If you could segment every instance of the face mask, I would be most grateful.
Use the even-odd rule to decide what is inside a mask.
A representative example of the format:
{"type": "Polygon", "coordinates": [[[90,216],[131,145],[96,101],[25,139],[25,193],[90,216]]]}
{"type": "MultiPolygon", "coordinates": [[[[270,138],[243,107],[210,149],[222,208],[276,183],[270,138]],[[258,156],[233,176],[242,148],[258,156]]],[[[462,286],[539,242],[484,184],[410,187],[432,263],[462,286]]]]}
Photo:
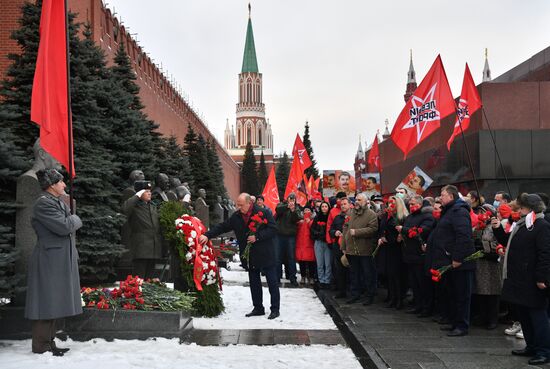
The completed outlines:
{"type": "Polygon", "coordinates": [[[381,210],[381,208],[380,204],[376,204],[376,202],[373,206],[375,211],[377,212],[381,210]]]}
{"type": "Polygon", "coordinates": [[[500,206],[500,201],[495,200],[493,203],[493,205],[496,209],[497,208],[500,206]]]}
{"type": "Polygon", "coordinates": [[[422,207],[419,205],[411,205],[410,208],[411,213],[413,213],[419,210],[422,207]]]}
{"type": "Polygon", "coordinates": [[[401,198],[402,199],[404,199],[405,195],[402,193],[398,193],[394,196],[401,198]]]}

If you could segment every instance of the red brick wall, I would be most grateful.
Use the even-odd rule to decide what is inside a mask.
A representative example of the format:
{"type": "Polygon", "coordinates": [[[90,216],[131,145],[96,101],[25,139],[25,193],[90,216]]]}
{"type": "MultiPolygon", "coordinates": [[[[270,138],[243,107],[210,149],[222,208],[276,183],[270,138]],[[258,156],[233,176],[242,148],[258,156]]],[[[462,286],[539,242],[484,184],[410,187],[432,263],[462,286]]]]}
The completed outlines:
{"type": "MultiPolygon", "coordinates": [[[[95,42],[104,50],[110,64],[121,42],[125,44],[137,76],[137,82],[140,87],[140,96],[145,107],[145,113],[160,126],[159,131],[166,135],[174,135],[178,138],[178,142],[182,143],[190,123],[196,132],[201,134],[206,138],[215,138],[205,125],[153,63],[142,51],[123,26],[119,27],[118,20],[112,16],[110,10],[103,8],[101,0],[69,0],[69,9],[78,14],[77,21],[83,23],[90,22],[95,42]]],[[[4,78],[6,69],[10,64],[6,54],[20,52],[17,44],[9,38],[12,31],[18,27],[17,21],[20,17],[20,9],[25,0],[0,0],[0,78],[4,78]]],[[[218,155],[222,165],[225,177],[225,185],[231,197],[235,199],[240,190],[240,170],[238,165],[216,140],[218,155]]]]}
{"type": "Polygon", "coordinates": [[[8,57],[8,53],[16,53],[20,51],[20,49],[15,41],[10,38],[12,32],[19,27],[18,21],[21,16],[21,8],[25,0],[0,0],[0,79],[4,78],[8,68],[11,63],[8,57]]]}

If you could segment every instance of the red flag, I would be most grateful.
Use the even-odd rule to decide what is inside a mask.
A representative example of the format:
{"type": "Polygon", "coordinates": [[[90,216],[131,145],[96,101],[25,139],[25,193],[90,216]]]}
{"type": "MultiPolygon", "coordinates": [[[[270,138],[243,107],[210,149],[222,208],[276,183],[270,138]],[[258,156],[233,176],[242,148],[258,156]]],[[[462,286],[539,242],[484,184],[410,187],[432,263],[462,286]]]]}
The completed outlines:
{"type": "Polygon", "coordinates": [[[267,206],[275,213],[276,205],[280,202],[278,189],[275,175],[275,171],[274,167],[272,167],[264,188],[262,194],[264,198],[264,204],[267,206]]]}
{"type": "Polygon", "coordinates": [[[322,177],[318,177],[314,182],[314,190],[317,191],[318,191],[321,178],[322,177]]]}
{"type": "Polygon", "coordinates": [[[440,56],[438,55],[434,63],[425,77],[414,93],[408,101],[397,119],[391,134],[392,139],[395,143],[404,153],[405,158],[411,150],[440,127],[440,120],[455,112],[456,108],[454,101],[440,56]]]}
{"type": "Polygon", "coordinates": [[[43,0],[40,24],[40,40],[33,84],[31,103],[31,120],[40,126],[40,141],[42,148],[56,159],[74,176],[74,165],[69,169],[73,153],[69,153],[69,141],[72,149],[72,127],[69,129],[68,83],[66,42],[67,38],[65,22],[66,12],[64,0],[43,0]]]}
{"type": "Polygon", "coordinates": [[[296,156],[295,156],[292,164],[288,179],[284,197],[286,200],[290,193],[294,193],[296,196],[296,201],[299,205],[304,206],[307,204],[307,193],[306,186],[303,179],[303,170],[301,166],[300,162],[296,156]]]}
{"type": "Polygon", "coordinates": [[[460,126],[462,126],[462,131],[465,131],[469,128],[471,115],[480,108],[482,105],[481,99],[472,77],[467,62],[466,64],[462,88],[462,89],[457,110],[457,119],[455,123],[453,132],[447,143],[447,147],[450,152],[451,143],[454,141],[455,137],[461,134],[461,130],[460,126]]]}
{"type": "Polygon", "coordinates": [[[302,141],[299,135],[300,134],[297,134],[292,152],[295,162],[297,158],[298,160],[302,170],[304,170],[308,168],[312,165],[312,162],[302,141]]]}
{"type": "Polygon", "coordinates": [[[368,164],[370,167],[371,171],[381,172],[382,168],[380,159],[380,155],[378,141],[378,134],[376,134],[375,137],[373,144],[369,152],[368,159],[368,164]]]}

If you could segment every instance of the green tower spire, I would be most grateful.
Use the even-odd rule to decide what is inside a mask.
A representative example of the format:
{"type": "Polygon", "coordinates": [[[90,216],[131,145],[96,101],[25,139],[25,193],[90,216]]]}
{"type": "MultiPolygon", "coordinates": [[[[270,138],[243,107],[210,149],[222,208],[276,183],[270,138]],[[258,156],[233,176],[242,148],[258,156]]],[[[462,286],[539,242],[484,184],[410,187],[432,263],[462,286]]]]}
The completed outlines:
{"type": "Polygon", "coordinates": [[[258,65],[257,63],[255,47],[251,20],[250,15],[250,3],[249,6],[249,17],[247,29],[246,39],[243,60],[242,69],[241,73],[251,72],[258,73],[258,65]]]}

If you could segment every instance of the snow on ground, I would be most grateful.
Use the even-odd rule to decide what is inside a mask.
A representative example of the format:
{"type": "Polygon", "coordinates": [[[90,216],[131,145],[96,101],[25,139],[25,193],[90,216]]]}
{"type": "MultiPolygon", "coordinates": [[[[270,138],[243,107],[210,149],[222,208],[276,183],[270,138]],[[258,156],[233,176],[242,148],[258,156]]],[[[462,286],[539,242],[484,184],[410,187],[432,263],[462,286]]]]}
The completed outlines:
{"type": "Polygon", "coordinates": [[[233,284],[239,284],[243,285],[249,282],[248,276],[248,272],[247,272],[241,267],[239,262],[228,262],[229,270],[223,268],[219,269],[224,283],[233,284]]]}
{"type": "Polygon", "coordinates": [[[72,348],[64,357],[54,357],[49,353],[39,355],[30,353],[31,341],[0,341],[0,361],[2,369],[39,369],[46,368],[95,369],[103,367],[131,369],[137,368],[166,369],[176,368],[201,369],[221,368],[226,369],[258,369],[262,368],[277,369],[297,368],[304,369],[340,368],[353,369],[361,369],[361,366],[350,349],[342,346],[326,346],[322,345],[300,346],[285,345],[265,346],[232,345],[228,346],[199,346],[195,344],[179,344],[177,339],[158,338],[154,340],[143,341],[133,340],[117,340],[110,342],[100,339],[84,342],[74,342],[69,340],[58,345],[72,348]]]}
{"type": "Polygon", "coordinates": [[[216,318],[193,318],[193,328],[198,329],[337,329],[332,319],[312,289],[298,288],[280,288],[281,301],[280,310],[281,316],[273,320],[268,320],[270,297],[267,287],[263,287],[263,299],[266,315],[246,318],[245,314],[251,311],[253,307],[249,287],[224,285],[223,290],[223,298],[225,306],[225,312],[216,318]]]}

